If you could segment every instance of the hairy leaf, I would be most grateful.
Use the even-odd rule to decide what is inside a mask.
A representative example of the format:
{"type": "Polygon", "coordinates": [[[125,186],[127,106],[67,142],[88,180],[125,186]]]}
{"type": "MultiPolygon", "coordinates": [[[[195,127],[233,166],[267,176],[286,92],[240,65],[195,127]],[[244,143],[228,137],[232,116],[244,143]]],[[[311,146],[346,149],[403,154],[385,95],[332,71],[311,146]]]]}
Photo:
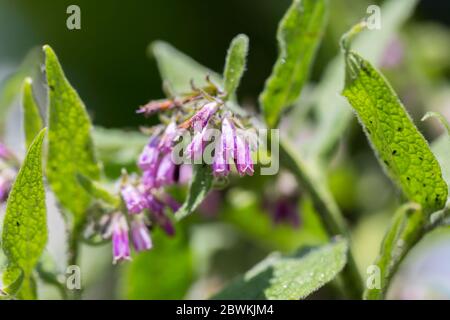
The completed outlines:
{"type": "Polygon", "coordinates": [[[346,82],[343,94],[355,110],[373,147],[377,154],[380,162],[390,176],[401,188],[410,201],[419,203],[427,214],[440,209],[445,205],[448,193],[447,185],[443,179],[440,166],[430,149],[426,141],[415,126],[395,93],[385,78],[367,61],[351,50],[346,56],[346,82]]]}
{"type": "Polygon", "coordinates": [[[424,216],[419,205],[409,203],[404,205],[396,212],[391,225],[385,235],[381,248],[379,256],[374,264],[377,268],[370,270],[370,276],[367,280],[367,288],[364,294],[364,299],[382,299],[387,289],[390,280],[408,251],[419,241],[423,233],[424,216]]]}
{"type": "Polygon", "coordinates": [[[197,164],[193,166],[193,175],[187,198],[180,209],[176,212],[175,217],[179,220],[185,217],[193,212],[202,202],[206,197],[212,186],[213,178],[212,174],[211,169],[208,165],[202,164],[197,164]]]}
{"type": "Polygon", "coordinates": [[[325,246],[311,249],[298,251],[297,254],[290,256],[282,256],[278,254],[272,254],[249,271],[241,278],[235,281],[221,292],[212,298],[216,299],[258,299],[281,300],[290,300],[303,299],[320,288],[327,283],[335,278],[338,273],[342,270],[346,262],[347,258],[348,245],[346,240],[339,240],[325,246]]]}
{"type": "Polygon", "coordinates": [[[224,81],[224,87],[227,97],[233,96],[235,92],[238,87],[243,74],[245,72],[247,53],[248,55],[248,46],[249,40],[247,36],[243,34],[240,34],[233,39],[228,50],[225,67],[223,75],[224,81]]]}
{"type": "Polygon", "coordinates": [[[2,247],[8,259],[8,265],[7,270],[4,275],[4,283],[7,287],[12,284],[20,277],[23,271],[23,281],[21,289],[24,298],[34,298],[35,294],[32,272],[45,247],[47,240],[47,228],[45,194],[42,169],[42,146],[45,135],[46,129],[43,129],[37,136],[31,145],[22,166],[14,183],[8,199],[2,237],[2,247]]]}
{"type": "MultiPolygon", "coordinates": [[[[344,98],[339,97],[338,93],[342,87],[342,80],[344,76],[344,62],[341,53],[329,63],[320,82],[314,92],[315,115],[318,120],[314,136],[312,140],[306,147],[308,156],[313,159],[323,157],[329,155],[334,148],[348,126],[352,117],[351,109],[348,105],[344,98]]],[[[355,40],[353,46],[357,51],[362,53],[367,59],[377,65],[380,63],[386,48],[393,36],[397,31],[412,14],[419,0],[385,0],[381,8],[382,18],[382,30],[371,30],[355,40]]]]}
{"type": "Polygon", "coordinates": [[[26,78],[23,85],[22,102],[24,113],[24,124],[26,144],[28,148],[36,136],[42,128],[43,124],[41,116],[39,110],[39,108],[33,95],[32,84],[31,78],[26,78]]]}
{"type": "Polygon", "coordinates": [[[326,21],[326,0],[294,0],[292,4],[281,21],[278,28],[277,37],[279,45],[279,55],[272,72],[266,83],[265,88],[260,97],[260,101],[268,126],[272,127],[276,126],[281,112],[298,98],[309,74],[309,70],[323,34],[326,21]]]}
{"type": "Polygon", "coordinates": [[[0,129],[3,129],[4,122],[7,118],[7,113],[9,109],[17,97],[19,97],[21,92],[24,79],[28,76],[33,76],[39,72],[40,64],[40,52],[39,48],[34,48],[29,52],[20,66],[19,66],[18,70],[2,83],[2,87],[0,93],[0,129]]]}
{"type": "Polygon", "coordinates": [[[47,170],[48,180],[61,205],[74,215],[75,223],[79,224],[84,220],[85,210],[89,205],[91,197],[79,184],[75,174],[80,173],[93,180],[99,179],[100,171],[94,152],[91,134],[92,125],[83,102],[66,78],[55,53],[49,46],[44,46],[46,72],[49,91],[49,136],[47,170]]]}
{"type": "Polygon", "coordinates": [[[190,83],[192,79],[197,87],[207,86],[206,77],[208,74],[213,81],[219,85],[222,85],[222,79],[218,74],[205,67],[167,43],[162,41],[154,41],[150,47],[150,51],[157,61],[159,71],[163,80],[169,83],[171,89],[173,89],[175,94],[182,94],[191,91],[190,83]]]}

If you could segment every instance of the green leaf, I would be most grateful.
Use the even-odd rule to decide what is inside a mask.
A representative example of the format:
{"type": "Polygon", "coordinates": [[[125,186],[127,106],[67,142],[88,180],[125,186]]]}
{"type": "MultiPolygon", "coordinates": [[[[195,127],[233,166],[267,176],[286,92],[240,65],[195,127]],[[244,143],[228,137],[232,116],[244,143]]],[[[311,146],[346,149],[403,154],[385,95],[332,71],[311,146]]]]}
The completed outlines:
{"type": "Polygon", "coordinates": [[[84,105],[77,93],[67,80],[54,52],[49,46],[44,46],[46,72],[49,91],[49,137],[48,150],[47,173],[48,180],[61,205],[74,215],[75,225],[83,222],[86,210],[90,203],[91,197],[78,182],[75,174],[80,173],[89,178],[95,180],[99,179],[100,171],[94,152],[91,134],[92,126],[84,105]]]}
{"type": "Polygon", "coordinates": [[[443,125],[446,130],[448,135],[450,135],[450,124],[446,118],[440,113],[438,112],[434,112],[430,111],[425,114],[421,120],[422,121],[424,121],[428,119],[429,118],[435,118],[443,125]]]}
{"type": "Polygon", "coordinates": [[[29,76],[32,76],[39,73],[40,67],[40,57],[41,51],[37,48],[33,48],[27,55],[22,63],[19,67],[17,71],[8,78],[3,84],[0,94],[0,129],[3,129],[4,122],[7,118],[7,113],[9,110],[9,108],[18,96],[20,96],[24,79],[29,76]]]}
{"type": "Polygon", "coordinates": [[[338,273],[342,270],[346,262],[347,258],[348,245],[346,240],[340,239],[333,243],[325,246],[307,250],[300,250],[295,255],[289,256],[282,256],[276,253],[272,254],[249,271],[241,278],[235,281],[221,292],[212,298],[216,299],[258,299],[281,300],[292,300],[303,299],[320,288],[327,283],[334,279],[338,273]]]}
{"type": "MultiPolygon", "coordinates": [[[[314,136],[306,147],[308,156],[313,159],[324,157],[328,156],[342,137],[352,118],[352,113],[350,108],[344,98],[339,97],[336,93],[342,89],[342,80],[344,76],[344,60],[341,53],[329,63],[320,82],[314,91],[314,116],[318,119],[314,136]]],[[[398,30],[413,13],[418,0],[385,0],[381,8],[382,16],[382,29],[369,31],[362,37],[355,39],[353,46],[357,51],[363,53],[366,59],[378,65],[382,58],[386,48],[393,36],[398,30]]]]}
{"type": "Polygon", "coordinates": [[[440,166],[430,149],[426,141],[417,129],[395,93],[385,78],[367,61],[351,50],[346,55],[346,82],[343,94],[355,110],[376,153],[381,164],[386,170],[391,179],[399,185],[408,199],[421,205],[427,214],[441,209],[445,204],[448,192],[447,185],[443,179],[440,166]]]}
{"type": "Polygon", "coordinates": [[[23,272],[23,282],[20,290],[24,293],[24,298],[34,298],[35,294],[32,272],[42,253],[47,241],[47,229],[45,195],[42,168],[42,146],[45,135],[46,129],[43,129],[35,139],[28,150],[26,157],[15,181],[8,199],[2,237],[2,243],[3,249],[8,259],[8,266],[4,276],[4,283],[7,287],[12,284],[21,276],[21,272],[23,272]]]}
{"type": "Polygon", "coordinates": [[[32,78],[26,78],[23,84],[22,102],[24,113],[24,123],[26,143],[27,147],[29,147],[35,137],[43,127],[42,119],[39,111],[39,107],[37,104],[33,95],[32,84],[32,78]]]}
{"type": "Polygon", "coordinates": [[[122,293],[125,292],[126,299],[180,299],[184,298],[194,279],[193,255],[189,246],[189,242],[185,234],[181,229],[177,229],[177,235],[173,238],[169,238],[159,230],[151,234],[156,248],[149,251],[138,253],[126,267],[122,293]]]}
{"type": "Polygon", "coordinates": [[[202,202],[206,197],[208,193],[212,187],[213,177],[210,166],[203,164],[197,164],[193,166],[193,175],[186,201],[183,204],[179,210],[175,214],[176,219],[180,220],[193,212],[202,202]]]}
{"type": "Polygon", "coordinates": [[[364,299],[382,299],[388,287],[390,280],[395,273],[404,257],[411,248],[419,241],[423,234],[423,227],[425,222],[423,213],[419,205],[413,203],[409,203],[399,208],[394,217],[393,221],[384,238],[379,255],[375,264],[377,268],[372,275],[373,279],[367,278],[367,288],[364,294],[364,299]],[[377,284],[378,278],[380,282],[377,284]]]}
{"type": "Polygon", "coordinates": [[[170,88],[173,89],[175,94],[181,94],[192,91],[190,83],[192,79],[196,86],[202,87],[207,85],[206,76],[210,75],[211,79],[218,85],[221,85],[223,82],[220,75],[203,66],[191,58],[164,41],[154,41],[150,47],[150,52],[156,59],[162,79],[170,84],[170,88]]]}
{"type": "Polygon", "coordinates": [[[224,82],[224,87],[227,97],[232,97],[238,87],[243,74],[245,72],[246,62],[248,51],[249,40],[247,36],[243,34],[240,34],[233,39],[231,43],[227,53],[226,62],[223,74],[224,82]]]}
{"type": "Polygon", "coordinates": [[[431,148],[439,163],[441,167],[443,177],[449,187],[450,185],[450,135],[444,134],[432,143],[431,148]]]}
{"type": "Polygon", "coordinates": [[[120,198],[112,194],[107,190],[103,188],[100,184],[92,180],[81,174],[77,174],[77,178],[80,184],[90,195],[96,199],[100,200],[116,208],[120,206],[120,198]]]}
{"type": "Polygon", "coordinates": [[[19,274],[15,274],[13,278],[6,274],[11,272],[11,269],[4,274],[4,278],[9,278],[9,276],[12,280],[7,282],[11,283],[6,287],[0,290],[0,296],[4,293],[7,297],[0,297],[0,301],[1,300],[15,297],[21,288],[24,280],[24,274],[22,270],[21,269],[17,269],[19,274]]]}
{"type": "Polygon", "coordinates": [[[269,127],[275,127],[283,110],[294,102],[300,94],[309,74],[309,70],[322,37],[326,23],[326,0],[294,0],[292,4],[281,21],[278,28],[277,36],[279,47],[279,55],[272,72],[266,83],[265,88],[260,97],[260,101],[265,117],[266,122],[269,127]]]}

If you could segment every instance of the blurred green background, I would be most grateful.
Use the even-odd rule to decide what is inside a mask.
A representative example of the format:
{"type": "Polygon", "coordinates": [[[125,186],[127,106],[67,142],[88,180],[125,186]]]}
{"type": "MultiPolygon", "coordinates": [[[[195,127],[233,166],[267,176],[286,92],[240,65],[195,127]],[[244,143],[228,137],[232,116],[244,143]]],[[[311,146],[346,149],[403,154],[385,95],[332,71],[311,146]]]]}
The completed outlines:
{"type": "MultiPolygon", "coordinates": [[[[225,53],[231,39],[238,33],[246,33],[251,40],[247,72],[239,90],[239,95],[245,102],[254,103],[271,69],[277,53],[275,37],[278,22],[289,5],[290,0],[239,0],[217,1],[193,0],[188,1],[170,0],[88,1],[44,0],[40,1],[20,0],[0,0],[0,65],[6,65],[12,68],[21,61],[32,47],[49,43],[59,55],[69,79],[79,91],[94,118],[95,123],[108,127],[122,127],[135,126],[142,123],[142,118],[134,114],[134,109],[148,101],[162,96],[160,79],[155,64],[146,54],[148,44],[157,39],[165,40],[213,70],[222,71],[225,53]],[[71,3],[81,7],[81,30],[67,30],[66,25],[66,9],[71,3]]],[[[354,0],[333,0],[328,30],[316,63],[313,78],[317,80],[327,61],[334,56],[338,49],[338,39],[345,30],[364,14],[368,5],[378,1],[354,0]]],[[[450,18],[445,13],[450,11],[449,1],[421,1],[415,15],[415,20],[448,23],[450,18]]]]}
{"type": "MultiPolygon", "coordinates": [[[[247,69],[238,92],[239,101],[250,108],[257,109],[257,98],[277,56],[276,34],[277,24],[290,4],[291,0],[239,0],[217,1],[194,0],[108,1],[0,0],[0,81],[7,79],[33,47],[49,43],[57,53],[68,78],[86,104],[95,124],[108,128],[135,128],[149,121],[134,113],[137,108],[150,100],[162,98],[161,82],[155,63],[147,54],[148,44],[157,39],[164,40],[215,71],[221,71],[230,40],[238,33],[245,33],[251,38],[247,69]],[[81,7],[81,30],[67,30],[66,25],[66,9],[71,3],[81,7]]],[[[325,238],[308,197],[295,185],[286,191],[298,209],[301,223],[299,229],[288,224],[274,225],[266,203],[260,201],[261,193],[271,203],[283,197],[282,189],[292,182],[288,174],[276,178],[256,177],[239,181],[239,188],[228,188],[214,193],[199,212],[177,225],[176,239],[168,239],[157,232],[155,236],[155,250],[135,257],[131,264],[111,267],[109,246],[83,249],[83,270],[89,270],[83,282],[90,283],[85,298],[205,298],[234,276],[247,270],[272,250],[291,251],[300,245],[322,243],[325,238]]],[[[450,1],[421,0],[413,15],[398,33],[390,35],[399,52],[386,50],[382,71],[392,83],[423,133],[431,141],[443,132],[434,121],[420,123],[419,119],[428,110],[440,111],[450,119],[450,1]]],[[[352,228],[357,259],[362,271],[374,260],[383,234],[396,207],[400,204],[399,194],[382,172],[359,125],[354,119],[327,169],[329,186],[352,228]]],[[[390,298],[433,297],[450,299],[450,245],[448,231],[434,235],[412,254],[395,282],[390,298]],[[412,285],[411,279],[421,279],[412,285]]],[[[326,67],[339,51],[339,38],[352,25],[366,15],[367,5],[384,1],[354,0],[332,0],[328,27],[311,74],[311,87],[320,80],[326,67]]],[[[126,136],[135,153],[140,151],[143,141],[140,136],[126,136]]],[[[126,161],[103,160],[114,176],[126,161]]],[[[314,297],[333,297],[334,292],[325,288],[314,297]]],[[[103,138],[113,138],[110,132],[105,132],[103,138]]],[[[46,297],[58,296],[47,292],[46,297]]],[[[302,99],[309,99],[307,91],[302,99]]],[[[107,149],[107,143],[98,143],[107,149]]],[[[308,117],[304,124],[308,127],[308,117]]]]}

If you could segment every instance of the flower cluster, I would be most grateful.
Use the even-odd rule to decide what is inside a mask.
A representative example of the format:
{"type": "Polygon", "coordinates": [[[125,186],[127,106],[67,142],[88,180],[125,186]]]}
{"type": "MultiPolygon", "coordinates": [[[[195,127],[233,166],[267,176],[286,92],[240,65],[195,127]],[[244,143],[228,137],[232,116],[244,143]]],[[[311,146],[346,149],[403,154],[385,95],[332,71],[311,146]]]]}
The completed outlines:
{"type": "Polygon", "coordinates": [[[179,203],[161,189],[149,188],[142,183],[143,179],[135,178],[131,182],[132,178],[127,176],[123,179],[120,191],[120,195],[125,208],[108,215],[106,220],[103,224],[108,226],[103,235],[105,237],[111,237],[112,241],[113,259],[114,263],[123,260],[130,260],[130,236],[132,245],[136,252],[148,250],[152,249],[152,242],[150,232],[151,228],[156,225],[160,226],[169,236],[173,236],[175,232],[174,226],[166,213],[168,208],[174,212],[179,209],[179,203]]]}
{"type": "Polygon", "coordinates": [[[151,132],[148,143],[143,149],[137,162],[142,174],[137,177],[123,179],[120,191],[121,198],[126,208],[127,214],[116,212],[110,215],[110,234],[112,239],[114,262],[130,259],[130,236],[133,247],[137,252],[152,249],[152,244],[149,227],[158,225],[170,236],[176,232],[167,211],[177,212],[179,205],[169,194],[166,189],[169,185],[184,184],[190,180],[192,173],[192,165],[204,161],[212,167],[213,174],[217,177],[226,177],[231,171],[231,165],[234,164],[237,172],[241,175],[253,175],[254,165],[251,155],[253,142],[244,133],[242,122],[246,120],[233,115],[220,98],[221,93],[215,85],[210,82],[209,88],[198,89],[193,86],[192,92],[179,98],[153,101],[140,108],[137,112],[147,115],[163,110],[164,115],[160,114],[162,123],[147,130],[151,132]],[[209,162],[204,155],[209,140],[214,146],[209,162]],[[181,159],[176,159],[176,146],[182,146],[181,159]]]}
{"type": "Polygon", "coordinates": [[[15,158],[13,154],[4,144],[0,143],[0,204],[6,201],[8,196],[14,180],[17,174],[17,168],[13,164],[15,158]]]}
{"type": "Polygon", "coordinates": [[[230,173],[233,163],[239,175],[254,175],[254,164],[252,158],[252,151],[256,139],[245,131],[242,122],[246,120],[234,114],[221,99],[222,94],[218,88],[207,79],[209,86],[201,90],[192,85],[192,92],[180,98],[152,101],[138,110],[138,112],[148,115],[158,111],[162,111],[170,113],[167,127],[161,135],[157,134],[153,135],[141,158],[140,167],[145,171],[144,179],[147,184],[152,184],[157,187],[162,183],[172,182],[175,160],[172,150],[175,143],[189,142],[183,149],[183,163],[204,163],[212,165],[213,174],[217,177],[225,177],[230,173]],[[213,154],[206,152],[209,141],[212,146],[213,154]]]}

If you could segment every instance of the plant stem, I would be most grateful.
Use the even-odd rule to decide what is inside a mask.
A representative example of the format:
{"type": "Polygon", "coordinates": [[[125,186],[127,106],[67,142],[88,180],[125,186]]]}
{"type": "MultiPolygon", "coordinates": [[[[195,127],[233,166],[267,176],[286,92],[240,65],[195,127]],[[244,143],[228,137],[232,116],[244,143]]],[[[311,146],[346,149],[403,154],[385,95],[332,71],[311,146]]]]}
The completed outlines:
{"type": "MultiPolygon", "coordinates": [[[[79,243],[78,239],[80,234],[80,224],[75,224],[70,233],[69,231],[69,240],[68,261],[67,266],[78,265],[79,243]]],[[[66,283],[67,296],[71,300],[81,300],[81,289],[69,289],[66,283]]]]}
{"type": "MultiPolygon", "coordinates": [[[[281,164],[292,172],[296,177],[298,181],[309,193],[312,199],[315,208],[320,217],[323,224],[329,236],[341,235],[345,237],[350,241],[350,234],[340,211],[332,196],[329,192],[324,183],[312,174],[312,168],[307,168],[306,164],[296,156],[292,147],[285,141],[280,141],[280,152],[279,157],[281,164]]],[[[342,273],[342,277],[344,282],[346,292],[348,297],[352,299],[360,299],[363,291],[362,280],[361,276],[357,268],[352,251],[349,248],[347,263],[342,273]]]]}
{"type": "Polygon", "coordinates": [[[375,300],[384,299],[391,280],[404,258],[407,254],[423,236],[426,232],[425,227],[425,223],[427,215],[422,211],[420,205],[413,203],[408,203],[399,208],[393,219],[392,223],[383,240],[380,253],[375,263],[378,268],[379,284],[374,284],[373,288],[367,288],[364,294],[364,299],[375,300]]]}

